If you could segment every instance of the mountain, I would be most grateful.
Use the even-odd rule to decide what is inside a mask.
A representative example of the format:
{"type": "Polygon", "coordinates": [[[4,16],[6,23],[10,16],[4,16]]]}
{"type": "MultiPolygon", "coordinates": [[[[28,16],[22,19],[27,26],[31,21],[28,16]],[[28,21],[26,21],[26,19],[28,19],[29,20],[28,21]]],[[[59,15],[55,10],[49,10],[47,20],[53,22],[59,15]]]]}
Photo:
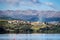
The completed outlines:
{"type": "Polygon", "coordinates": [[[55,22],[60,21],[60,17],[54,17],[52,18],[45,18],[45,22],[46,22],[57,21],[55,22]]]}
{"type": "Polygon", "coordinates": [[[12,10],[6,10],[4,11],[0,10],[0,19],[5,19],[9,20],[7,19],[11,20],[15,19],[16,20],[20,20],[33,21],[38,21],[47,22],[56,21],[60,21],[60,11],[49,11],[51,10],[45,11],[33,10],[14,10],[16,11],[12,10]]]}
{"type": "Polygon", "coordinates": [[[38,21],[39,18],[35,15],[27,15],[19,14],[21,15],[10,16],[4,15],[0,16],[0,19],[7,20],[22,20],[34,22],[34,21],[38,21]]]}

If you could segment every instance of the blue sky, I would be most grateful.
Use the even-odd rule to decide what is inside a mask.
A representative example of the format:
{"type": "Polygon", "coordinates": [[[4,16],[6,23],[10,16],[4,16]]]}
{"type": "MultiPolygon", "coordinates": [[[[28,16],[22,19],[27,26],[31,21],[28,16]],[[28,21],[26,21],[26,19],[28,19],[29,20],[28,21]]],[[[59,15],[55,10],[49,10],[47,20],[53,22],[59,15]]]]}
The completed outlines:
{"type": "Polygon", "coordinates": [[[0,0],[0,10],[25,10],[29,9],[36,10],[46,10],[44,11],[49,10],[55,10],[60,11],[60,7],[59,3],[60,5],[60,0],[0,0]]]}

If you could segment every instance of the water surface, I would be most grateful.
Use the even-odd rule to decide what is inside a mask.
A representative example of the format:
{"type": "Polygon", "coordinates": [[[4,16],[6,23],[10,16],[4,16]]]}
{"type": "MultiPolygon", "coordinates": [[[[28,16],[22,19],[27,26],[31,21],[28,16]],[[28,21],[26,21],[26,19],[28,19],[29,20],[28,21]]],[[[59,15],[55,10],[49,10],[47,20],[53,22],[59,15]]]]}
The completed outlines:
{"type": "Polygon", "coordinates": [[[60,40],[60,34],[0,34],[0,40],[60,40]]]}

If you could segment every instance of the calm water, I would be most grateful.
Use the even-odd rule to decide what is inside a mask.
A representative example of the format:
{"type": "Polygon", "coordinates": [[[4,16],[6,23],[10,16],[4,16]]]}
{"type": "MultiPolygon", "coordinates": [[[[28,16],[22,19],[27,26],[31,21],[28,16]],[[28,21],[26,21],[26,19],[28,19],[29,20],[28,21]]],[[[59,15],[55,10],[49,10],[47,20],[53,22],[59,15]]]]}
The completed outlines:
{"type": "Polygon", "coordinates": [[[60,40],[60,34],[0,34],[0,40],[60,40]]]}

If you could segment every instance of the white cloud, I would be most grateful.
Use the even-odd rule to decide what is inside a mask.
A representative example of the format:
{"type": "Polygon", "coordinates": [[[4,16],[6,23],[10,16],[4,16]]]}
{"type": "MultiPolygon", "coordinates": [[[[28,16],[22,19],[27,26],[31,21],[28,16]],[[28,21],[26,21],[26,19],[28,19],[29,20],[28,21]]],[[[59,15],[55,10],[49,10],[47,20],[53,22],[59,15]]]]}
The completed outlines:
{"type": "Polygon", "coordinates": [[[9,7],[10,6],[18,5],[22,4],[20,5],[28,5],[26,6],[30,5],[32,6],[32,5],[36,6],[36,3],[37,5],[39,1],[37,0],[0,0],[0,2],[7,3],[9,7]]]}
{"type": "Polygon", "coordinates": [[[0,2],[4,1],[8,4],[10,5],[14,5],[18,3],[19,4],[26,4],[24,5],[29,4],[29,5],[34,4],[34,5],[38,4],[40,5],[40,4],[44,5],[42,4],[49,5],[53,5],[53,3],[49,2],[42,3],[38,0],[0,0],[0,2]]]}
{"type": "Polygon", "coordinates": [[[46,2],[43,4],[48,5],[53,5],[53,3],[51,2],[46,2]]]}
{"type": "MultiPolygon", "coordinates": [[[[6,0],[6,2],[9,6],[13,6],[16,5],[20,6],[20,4],[25,5],[26,3],[24,0],[6,0]]],[[[29,3],[27,3],[27,4],[28,4],[29,3]]]]}
{"type": "Polygon", "coordinates": [[[48,6],[54,9],[55,11],[56,9],[56,8],[52,2],[47,2],[43,3],[43,4],[48,6]]]}
{"type": "Polygon", "coordinates": [[[30,4],[28,5],[40,2],[37,0],[27,0],[29,1],[25,0],[7,0],[5,1],[9,4],[15,4],[17,3],[21,4],[19,3],[24,4],[30,4]]]}
{"type": "Polygon", "coordinates": [[[18,1],[20,0],[6,0],[7,3],[13,5],[20,2],[18,1]]]}
{"type": "Polygon", "coordinates": [[[19,5],[19,8],[21,4],[22,5],[32,7],[32,6],[36,7],[40,6],[39,7],[42,5],[44,5],[54,8],[53,5],[55,5],[51,2],[43,2],[43,3],[38,0],[0,0],[0,2],[6,3],[5,2],[7,3],[10,8],[10,6],[13,7],[11,6],[18,7],[19,5]]]}
{"type": "Polygon", "coordinates": [[[32,2],[37,2],[37,0],[32,0],[32,2]]]}
{"type": "Polygon", "coordinates": [[[19,0],[6,0],[7,2],[11,2],[16,3],[14,2],[19,2],[19,0]]]}

